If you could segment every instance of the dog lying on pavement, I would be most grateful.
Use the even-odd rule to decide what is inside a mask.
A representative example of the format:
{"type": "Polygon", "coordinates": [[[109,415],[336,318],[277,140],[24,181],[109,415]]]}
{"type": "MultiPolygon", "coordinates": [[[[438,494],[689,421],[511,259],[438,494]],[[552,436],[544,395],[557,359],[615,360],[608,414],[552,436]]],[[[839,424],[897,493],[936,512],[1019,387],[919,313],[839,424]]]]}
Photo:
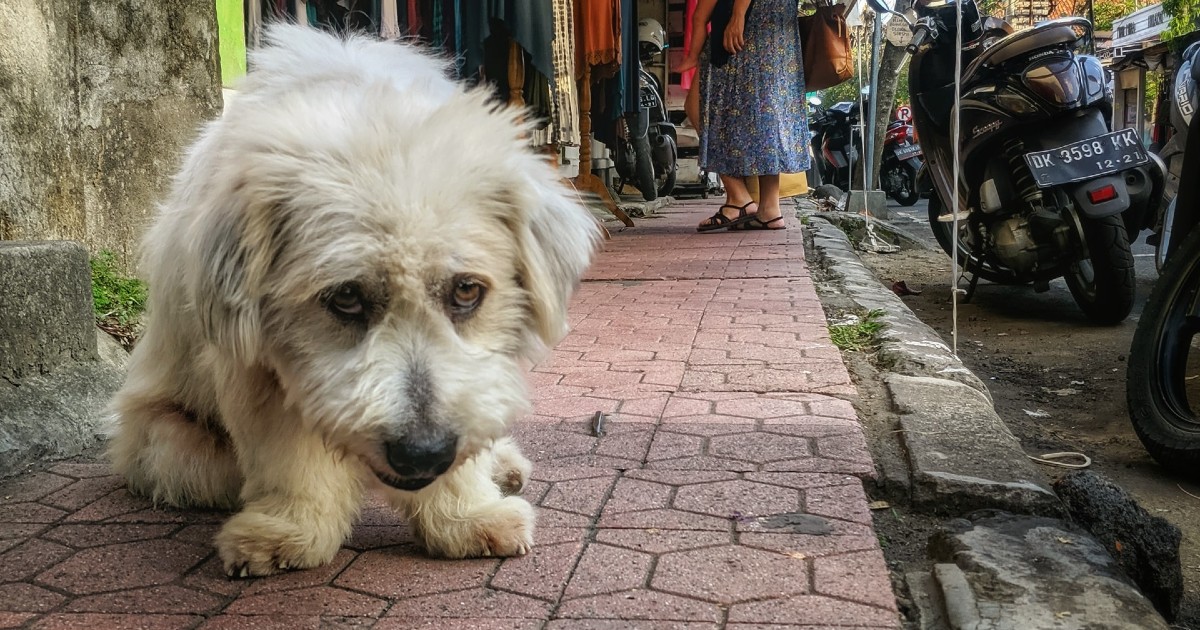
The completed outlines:
{"type": "Polygon", "coordinates": [[[251,71],[225,115],[207,126],[190,152],[144,244],[143,268],[151,287],[146,332],[133,353],[127,381],[114,399],[109,456],[132,490],[171,505],[238,509],[215,538],[219,554],[230,576],[259,576],[328,563],[349,534],[366,491],[380,489],[431,554],[449,557],[524,555],[532,544],[534,509],[518,495],[532,468],[508,436],[507,426],[529,408],[524,375],[530,361],[564,334],[568,300],[597,247],[600,232],[589,212],[526,141],[521,111],[489,103],[490,93],[451,82],[443,63],[409,46],[354,37],[342,38],[300,26],[280,25],[268,30],[265,47],[251,54],[251,71]]]}

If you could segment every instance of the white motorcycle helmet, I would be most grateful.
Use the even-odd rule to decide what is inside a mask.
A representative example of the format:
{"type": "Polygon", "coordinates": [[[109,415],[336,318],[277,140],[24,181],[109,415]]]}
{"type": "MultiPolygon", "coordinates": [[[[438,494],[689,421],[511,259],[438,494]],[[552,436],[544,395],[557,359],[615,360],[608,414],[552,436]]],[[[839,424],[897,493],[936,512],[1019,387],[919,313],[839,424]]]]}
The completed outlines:
{"type": "Polygon", "coordinates": [[[640,19],[638,26],[638,37],[640,57],[644,60],[662,53],[668,46],[667,37],[664,28],[657,20],[650,18],[640,19]]]}

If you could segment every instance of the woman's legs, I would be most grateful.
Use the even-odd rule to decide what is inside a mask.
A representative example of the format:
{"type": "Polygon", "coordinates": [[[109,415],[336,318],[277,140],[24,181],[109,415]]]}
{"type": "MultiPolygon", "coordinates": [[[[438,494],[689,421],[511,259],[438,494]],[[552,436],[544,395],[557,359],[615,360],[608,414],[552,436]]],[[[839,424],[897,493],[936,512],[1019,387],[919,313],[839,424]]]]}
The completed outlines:
{"type": "Polygon", "coordinates": [[[760,221],[766,222],[776,218],[782,216],[779,197],[780,189],[780,174],[758,176],[760,202],[757,215],[760,221]]]}
{"type": "MultiPolygon", "coordinates": [[[[782,214],[780,202],[780,174],[762,175],[757,176],[760,203],[752,203],[752,198],[746,184],[745,178],[720,174],[726,189],[726,204],[719,210],[725,217],[731,220],[739,216],[738,208],[746,206],[745,211],[755,216],[757,221],[771,229],[783,229],[782,214]]],[[[712,223],[712,219],[707,219],[699,225],[706,226],[712,223]]]]}

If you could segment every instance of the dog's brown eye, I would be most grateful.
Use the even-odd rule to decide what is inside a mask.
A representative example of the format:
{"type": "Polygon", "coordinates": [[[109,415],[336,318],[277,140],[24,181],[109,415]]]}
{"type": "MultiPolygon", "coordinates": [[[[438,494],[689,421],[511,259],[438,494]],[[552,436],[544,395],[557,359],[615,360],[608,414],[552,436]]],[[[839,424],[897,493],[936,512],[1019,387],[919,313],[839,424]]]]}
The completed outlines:
{"type": "Polygon", "coordinates": [[[455,281],[452,295],[450,300],[453,313],[459,316],[466,315],[477,308],[483,298],[485,291],[485,286],[472,278],[460,278],[455,281]]]}
{"type": "Polygon", "coordinates": [[[336,290],[329,298],[327,303],[328,307],[337,314],[346,317],[354,318],[359,317],[364,313],[365,309],[362,296],[357,286],[351,285],[344,285],[336,290]]]}

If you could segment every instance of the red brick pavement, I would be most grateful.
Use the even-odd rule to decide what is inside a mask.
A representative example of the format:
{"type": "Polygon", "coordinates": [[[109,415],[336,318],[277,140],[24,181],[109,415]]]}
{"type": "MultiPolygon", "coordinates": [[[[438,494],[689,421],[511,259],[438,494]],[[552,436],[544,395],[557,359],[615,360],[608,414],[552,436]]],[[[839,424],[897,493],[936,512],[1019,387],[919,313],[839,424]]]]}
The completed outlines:
{"type": "Polygon", "coordinates": [[[711,204],[684,204],[614,236],[579,292],[571,311],[573,331],[530,376],[535,412],[514,430],[536,468],[526,495],[540,510],[535,549],[527,558],[448,561],[428,559],[415,546],[406,525],[381,505],[369,505],[346,546],[328,567],[257,580],[229,580],[222,573],[210,542],[225,514],[161,509],[127,493],[105,464],[88,461],[61,463],[0,485],[0,628],[437,628],[560,630],[665,629],[898,628],[896,607],[860,480],[873,469],[852,405],[836,397],[854,392],[847,373],[827,334],[823,314],[804,262],[800,226],[790,219],[788,231],[697,234],[693,225],[716,208],[711,204]],[[596,411],[609,413],[605,436],[592,436],[589,422],[596,411]]]}

